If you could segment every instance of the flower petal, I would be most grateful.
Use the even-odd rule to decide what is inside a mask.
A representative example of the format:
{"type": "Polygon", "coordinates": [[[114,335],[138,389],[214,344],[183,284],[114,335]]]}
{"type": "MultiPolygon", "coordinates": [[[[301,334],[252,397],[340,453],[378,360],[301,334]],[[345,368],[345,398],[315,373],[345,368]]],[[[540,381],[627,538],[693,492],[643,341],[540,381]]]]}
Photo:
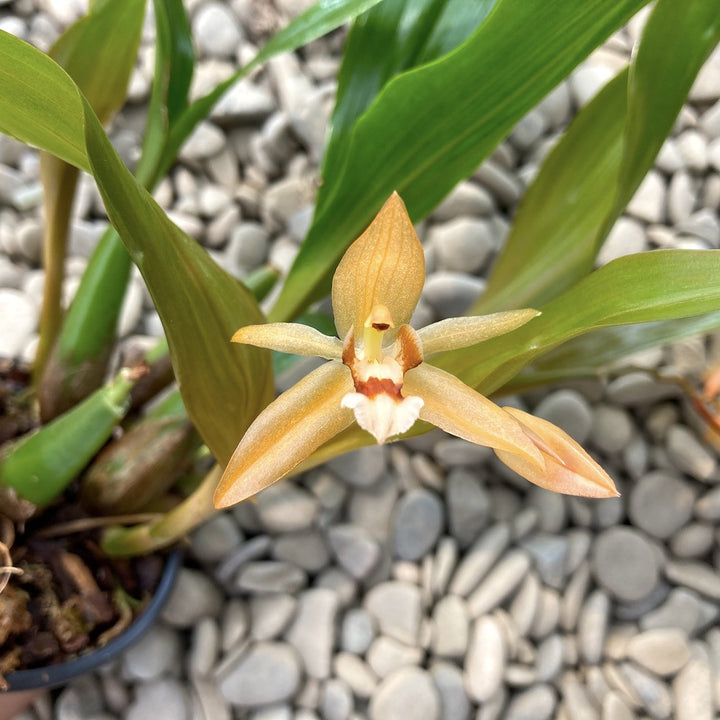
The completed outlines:
{"type": "Polygon", "coordinates": [[[508,407],[504,410],[517,419],[525,428],[529,436],[544,455],[546,464],[546,471],[540,472],[523,458],[502,450],[495,450],[498,457],[513,470],[531,482],[546,489],[566,494],[596,498],[605,498],[618,496],[619,494],[612,480],[602,468],[588,455],[580,445],[562,430],[548,421],[536,417],[515,408],[508,407]]]}
{"type": "Polygon", "coordinates": [[[321,445],[350,425],[354,418],[352,411],[341,406],[342,398],[354,388],[349,370],[338,362],[328,362],[312,372],[269,405],[255,420],[244,435],[226,468],[215,493],[215,506],[221,508],[245,500],[283,477],[321,445]]]}
{"type": "Polygon", "coordinates": [[[341,358],[343,345],[341,341],[337,338],[327,336],[312,327],[295,323],[268,323],[270,324],[251,325],[240,328],[232,337],[232,342],[242,343],[293,354],[316,356],[331,360],[341,358]]]}
{"type": "MultiPolygon", "coordinates": [[[[389,309],[395,328],[409,321],[420,296],[425,278],[424,254],[403,202],[397,193],[393,193],[364,233],[349,247],[338,266],[333,279],[332,301],[336,327],[340,338],[344,338],[351,326],[355,327],[357,337],[361,337],[361,330],[375,305],[384,305],[389,309]]],[[[393,339],[395,330],[390,329],[387,334],[387,339],[393,339]]]]}
{"type": "Polygon", "coordinates": [[[417,331],[422,343],[422,348],[425,356],[442,351],[447,351],[470,346],[493,337],[507,333],[523,325],[542,313],[533,309],[521,309],[480,316],[475,316],[451,318],[434,323],[417,331]]]}
{"type": "Polygon", "coordinates": [[[531,465],[543,471],[544,463],[542,454],[531,441],[518,421],[491,401],[463,383],[458,378],[433,366],[424,363],[405,374],[402,392],[404,396],[416,395],[422,398],[425,404],[420,413],[420,419],[425,420],[452,434],[480,445],[501,449],[520,455],[531,465]]]}

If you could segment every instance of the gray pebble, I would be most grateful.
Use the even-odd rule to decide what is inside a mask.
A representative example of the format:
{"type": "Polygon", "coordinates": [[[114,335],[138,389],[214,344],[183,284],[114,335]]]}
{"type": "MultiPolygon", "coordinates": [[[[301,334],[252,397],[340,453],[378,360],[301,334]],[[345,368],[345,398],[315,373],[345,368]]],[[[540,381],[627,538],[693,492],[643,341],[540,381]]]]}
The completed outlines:
{"type": "Polygon", "coordinates": [[[562,635],[556,634],[551,634],[544,638],[539,644],[537,650],[535,667],[538,680],[545,682],[549,682],[555,679],[562,669],[564,658],[564,647],[562,635]]]}
{"type": "Polygon", "coordinates": [[[641,220],[651,223],[662,223],[665,216],[666,183],[662,175],[654,170],[650,170],[640,185],[627,207],[628,213],[641,220]]]}
{"type": "Polygon", "coordinates": [[[422,648],[408,645],[392,638],[381,635],[373,641],[366,654],[368,664],[379,678],[383,679],[398,669],[405,666],[419,666],[422,662],[424,653],[422,648]]]}
{"type": "Polygon", "coordinates": [[[431,590],[434,597],[439,597],[445,594],[451,577],[457,563],[458,553],[458,548],[457,543],[453,537],[443,537],[439,541],[432,565],[431,590]]]}
{"type": "Polygon", "coordinates": [[[544,115],[536,109],[527,113],[517,124],[511,133],[509,137],[510,142],[520,150],[525,151],[530,150],[541,138],[547,129],[547,121],[544,115]]]}
{"type": "Polygon", "coordinates": [[[252,597],[249,603],[250,625],[250,634],[253,639],[258,641],[273,640],[280,636],[292,621],[299,603],[294,596],[287,593],[273,592],[252,597]]]}
{"type": "Polygon", "coordinates": [[[440,266],[444,270],[471,273],[476,273],[485,265],[494,250],[495,244],[488,222],[482,219],[463,217],[458,218],[433,226],[428,233],[426,242],[435,249],[440,266]]]}
{"type": "Polygon", "coordinates": [[[175,668],[181,656],[181,643],[176,631],[162,624],[156,623],[123,655],[122,667],[124,675],[129,679],[133,680],[148,681],[155,680],[175,668]]]}
{"type": "Polygon", "coordinates": [[[215,618],[201,618],[193,628],[187,660],[188,673],[193,677],[204,677],[208,676],[216,661],[220,644],[220,631],[215,618]]]}
{"type": "Polygon", "coordinates": [[[318,530],[313,529],[292,533],[285,533],[276,537],[272,550],[272,554],[275,559],[288,561],[300,567],[310,573],[318,572],[328,564],[330,557],[324,537],[318,530]]]}
{"type": "Polygon", "coordinates": [[[678,390],[669,383],[659,383],[651,378],[646,372],[636,371],[619,377],[608,384],[607,395],[610,400],[628,406],[644,405],[650,403],[656,402],[665,398],[674,397],[678,394],[678,390]]]}
{"type": "Polygon", "coordinates": [[[429,276],[425,284],[422,297],[435,311],[439,319],[443,319],[463,315],[483,292],[486,284],[483,279],[459,273],[446,271],[439,271],[429,276]]]}
{"type": "Polygon", "coordinates": [[[648,245],[643,225],[632,218],[626,217],[620,217],[611,230],[607,238],[599,250],[596,261],[597,265],[604,265],[615,259],[647,250],[648,245]]]}
{"type": "Polygon", "coordinates": [[[522,193],[522,186],[520,182],[516,177],[501,166],[492,160],[487,160],[473,173],[473,178],[477,180],[491,192],[503,207],[513,207],[519,200],[522,193]]]}
{"type": "Polygon", "coordinates": [[[270,92],[262,85],[257,84],[246,79],[242,79],[232,85],[213,108],[210,115],[211,119],[221,125],[230,125],[255,123],[263,120],[269,116],[275,108],[275,102],[270,92]]]}
{"type": "MultiPolygon", "coordinates": [[[[714,544],[714,533],[713,526],[709,524],[699,523],[690,523],[674,534],[670,540],[670,549],[675,556],[682,559],[694,558],[698,558],[707,554],[712,548],[714,544]]],[[[697,509],[696,503],[696,515],[701,516],[697,509]]]]}
{"type": "Polygon", "coordinates": [[[306,490],[288,481],[273,485],[258,493],[256,505],[258,514],[263,525],[268,531],[278,533],[302,530],[311,526],[319,514],[319,504],[316,498],[306,490]]]}
{"type": "Polygon", "coordinates": [[[414,585],[397,581],[387,581],[379,584],[369,590],[364,599],[364,607],[376,621],[381,633],[410,645],[416,644],[419,637],[420,624],[422,616],[422,601],[420,589],[414,585]]]}
{"type": "Polygon", "coordinates": [[[348,518],[355,525],[366,531],[375,539],[384,543],[388,540],[391,532],[391,526],[399,492],[398,481],[388,473],[369,488],[359,488],[352,492],[347,511],[348,518]]]}
{"type": "Polygon", "coordinates": [[[672,690],[675,701],[676,720],[710,720],[714,717],[713,710],[714,703],[713,696],[712,670],[706,657],[699,656],[691,659],[684,667],[675,678],[672,684],[672,690]]]}
{"type": "Polygon", "coordinates": [[[463,181],[457,185],[441,203],[435,209],[432,214],[433,219],[439,222],[445,222],[461,216],[481,217],[491,215],[494,210],[494,203],[491,195],[482,187],[469,181],[463,181]]]}
{"type": "Polygon", "coordinates": [[[359,487],[367,487],[373,485],[385,474],[387,465],[387,450],[385,446],[376,445],[363,448],[342,455],[328,462],[328,467],[345,482],[352,486],[359,487]]]}
{"type": "Polygon", "coordinates": [[[7,357],[11,358],[19,355],[37,326],[38,316],[38,311],[34,304],[21,292],[13,289],[0,289],[0,357],[7,357]]]}
{"type": "Polygon", "coordinates": [[[216,616],[222,604],[222,596],[219,590],[204,573],[186,568],[181,568],[171,594],[161,614],[162,619],[170,625],[181,628],[191,627],[204,616],[216,616]]]}
{"type": "Polygon", "coordinates": [[[180,159],[192,162],[209,158],[219,153],[225,145],[225,137],[221,130],[211,123],[207,122],[200,122],[196,128],[182,147],[179,153],[180,159]]]}
{"type": "Polygon", "coordinates": [[[687,587],[715,600],[720,600],[720,578],[715,569],[706,563],[698,561],[668,561],[664,568],[666,576],[674,583],[687,587]]]}
{"type": "Polygon", "coordinates": [[[630,686],[634,691],[651,717],[661,719],[671,717],[673,708],[672,697],[666,685],[651,674],[631,663],[623,663],[621,671],[630,686]]]}
{"type": "Polygon", "coordinates": [[[593,420],[592,410],[586,399],[575,390],[561,389],[548,395],[535,407],[534,414],[556,425],[565,431],[579,443],[584,443],[589,436],[593,420]]]}
{"type": "Polygon", "coordinates": [[[231,598],[224,606],[220,621],[221,637],[221,649],[226,652],[241,642],[248,635],[250,624],[249,613],[245,602],[237,598],[231,598]]]}
{"type": "Polygon", "coordinates": [[[243,38],[241,29],[236,17],[230,8],[223,3],[210,1],[200,6],[193,17],[192,24],[193,37],[198,48],[202,54],[212,57],[230,57],[234,56],[243,38]]]}
{"type": "Polygon", "coordinates": [[[343,650],[360,655],[364,654],[372,642],[376,634],[376,630],[375,623],[372,616],[364,608],[351,608],[344,614],[340,630],[340,646],[343,650]]]}
{"type": "Polygon", "coordinates": [[[335,678],[330,678],[323,684],[320,708],[323,720],[348,720],[354,708],[354,703],[352,691],[348,684],[342,680],[335,678]]]}
{"type": "Polygon", "coordinates": [[[334,566],[329,566],[315,577],[314,585],[317,587],[324,587],[332,590],[337,594],[341,607],[346,608],[354,601],[357,591],[357,582],[351,575],[342,569],[334,566]]]}
{"type": "Polygon", "coordinates": [[[704,520],[713,521],[720,520],[720,486],[717,486],[707,492],[697,500],[694,510],[697,517],[704,520]]]}
{"type": "Polygon", "coordinates": [[[156,720],[160,717],[170,717],[174,720],[188,720],[190,716],[190,705],[186,690],[180,682],[173,678],[164,678],[151,683],[137,685],[133,702],[130,704],[124,717],[128,720],[156,720]]]}
{"type": "Polygon", "coordinates": [[[668,215],[673,224],[679,224],[688,220],[694,208],[696,195],[693,180],[686,171],[682,170],[674,174],[670,183],[668,197],[668,215]]]}
{"type": "MultiPolygon", "coordinates": [[[[239,569],[247,562],[261,558],[267,555],[271,547],[272,542],[270,537],[266,535],[256,535],[240,545],[236,550],[226,557],[217,568],[216,575],[218,581],[224,584],[229,582],[236,574],[239,569]]],[[[242,503],[241,506],[245,506],[249,503],[242,503]]]]}
{"type": "Polygon", "coordinates": [[[577,106],[581,107],[588,103],[612,76],[613,72],[610,68],[604,65],[587,63],[581,66],[573,72],[569,79],[569,85],[572,96],[577,106]]]}
{"type": "Polygon", "coordinates": [[[236,587],[239,591],[253,593],[295,593],[307,584],[307,575],[302,569],[290,563],[282,561],[254,561],[246,564],[239,572],[236,583],[236,587]]]}
{"type": "Polygon", "coordinates": [[[681,587],[672,590],[669,594],[666,601],[657,609],[646,614],[639,622],[642,630],[648,630],[662,628],[679,628],[689,635],[694,632],[700,621],[700,601],[695,593],[685,588],[681,587]]]}
{"type": "Polygon", "coordinates": [[[242,222],[231,231],[225,251],[230,267],[238,269],[249,270],[256,268],[266,260],[269,248],[269,240],[267,232],[259,223],[249,222],[242,222]]]}
{"type": "Polygon", "coordinates": [[[492,456],[492,450],[487,447],[478,445],[462,439],[449,436],[444,436],[435,443],[432,452],[436,460],[442,467],[449,468],[460,466],[477,466],[481,465],[492,456]]]}
{"type": "Polygon", "coordinates": [[[534,565],[544,583],[554,588],[559,589],[564,585],[569,547],[568,539],[564,536],[547,533],[535,533],[523,539],[520,544],[531,556],[534,565]]]}
{"type": "Polygon", "coordinates": [[[333,525],[328,530],[327,536],[332,554],[344,569],[354,577],[360,579],[366,578],[376,566],[380,558],[380,546],[369,534],[364,528],[354,525],[333,525]]]}
{"type": "Polygon", "coordinates": [[[656,538],[667,539],[685,525],[692,515],[695,494],[692,488],[680,478],[666,471],[658,470],[646,474],[632,487],[628,511],[629,516],[635,525],[656,538]]]}
{"type": "Polygon", "coordinates": [[[675,628],[659,628],[641,633],[630,638],[627,647],[627,656],[636,663],[653,673],[662,677],[674,675],[690,660],[690,654],[687,636],[682,630],[675,628]]]}
{"type": "Polygon", "coordinates": [[[610,691],[603,697],[602,706],[601,720],[635,720],[635,715],[618,693],[610,691]]]}
{"type": "Polygon", "coordinates": [[[193,554],[200,562],[217,563],[231,553],[233,549],[239,546],[243,540],[242,534],[231,516],[226,513],[218,513],[200,527],[192,534],[190,542],[193,554]]]}
{"type": "Polygon", "coordinates": [[[605,639],[610,618],[610,601],[606,593],[600,590],[596,590],[589,595],[582,607],[578,620],[578,626],[577,630],[580,653],[585,662],[592,664],[599,664],[602,658],[605,639]]]}
{"type": "Polygon", "coordinates": [[[553,716],[557,700],[556,694],[550,686],[542,684],[538,684],[516,695],[510,702],[505,714],[506,720],[550,720],[553,716]]]}
{"type": "Polygon", "coordinates": [[[103,709],[103,698],[96,679],[91,675],[85,675],[74,680],[61,691],[55,703],[55,719],[60,720],[80,720],[101,713],[103,709]]]}
{"type": "Polygon", "coordinates": [[[465,601],[460,597],[453,595],[447,595],[439,600],[433,609],[432,624],[432,649],[435,656],[454,658],[462,658],[467,648],[469,633],[469,616],[465,601]]]}
{"type": "Polygon", "coordinates": [[[256,707],[286,701],[293,697],[300,687],[301,673],[301,664],[294,650],[286,644],[280,643],[262,642],[254,645],[230,667],[226,668],[224,674],[219,680],[219,688],[226,700],[234,705],[246,707],[256,707]]]}
{"type": "Polygon", "coordinates": [[[510,531],[507,523],[497,523],[488,529],[471,547],[459,563],[450,583],[449,589],[451,593],[466,597],[475,589],[509,544],[510,536],[510,531]]]}
{"type": "Polygon", "coordinates": [[[416,560],[424,556],[435,546],[443,528],[443,509],[442,504],[434,492],[422,489],[408,491],[399,501],[396,508],[393,526],[394,552],[397,557],[407,560],[416,560]]]}
{"type": "Polygon", "coordinates": [[[429,674],[420,668],[408,667],[403,667],[385,678],[377,688],[371,699],[369,707],[369,720],[396,720],[400,718],[412,718],[416,720],[440,720],[440,699],[439,694],[429,674]]]}
{"type": "Polygon", "coordinates": [[[446,479],[445,500],[448,516],[449,531],[463,549],[476,539],[479,533],[487,525],[490,501],[486,491],[475,475],[463,468],[456,468],[451,471],[446,479]]]}
{"type": "Polygon", "coordinates": [[[471,710],[470,703],[465,692],[462,674],[459,668],[454,664],[442,661],[438,661],[433,663],[430,669],[431,676],[440,697],[441,712],[440,717],[444,720],[469,720],[471,710]]]}
{"type": "Polygon", "coordinates": [[[340,652],[335,655],[333,661],[333,667],[334,675],[348,684],[356,696],[361,699],[368,698],[372,695],[377,685],[377,677],[370,667],[357,654],[346,652],[340,652]]]}
{"type": "Polygon", "coordinates": [[[629,415],[623,408],[602,404],[595,407],[593,414],[593,422],[590,436],[596,447],[609,455],[622,451],[629,443],[633,434],[633,425],[629,415]]]}
{"type": "Polygon", "coordinates": [[[480,703],[486,702],[498,691],[501,685],[507,661],[507,650],[501,625],[495,617],[486,614],[476,620],[473,626],[464,666],[466,691],[473,700],[480,703]]]}
{"type": "Polygon", "coordinates": [[[312,678],[325,679],[330,676],[331,658],[335,637],[335,620],[338,609],[338,598],[334,592],[325,588],[312,588],[301,593],[298,599],[298,608],[293,622],[285,634],[288,642],[295,647],[303,662],[306,673],[312,678]]]}
{"type": "Polygon", "coordinates": [[[513,600],[510,606],[510,614],[519,634],[522,636],[526,635],[529,631],[537,614],[540,600],[541,584],[536,573],[531,570],[527,574],[513,600]]]}
{"type": "Polygon", "coordinates": [[[543,99],[535,108],[544,115],[550,127],[555,130],[565,125],[569,117],[571,110],[571,104],[569,87],[567,82],[562,82],[547,95],[543,99]]]}
{"type": "Polygon", "coordinates": [[[631,528],[615,527],[605,531],[598,536],[595,542],[591,558],[591,568],[598,583],[604,587],[617,599],[626,602],[633,602],[641,599],[649,594],[658,582],[659,572],[657,556],[649,542],[639,533],[631,528]]]}
{"type": "Polygon", "coordinates": [[[492,610],[505,600],[518,586],[530,568],[530,561],[528,556],[524,551],[515,549],[508,552],[473,592],[468,599],[468,609],[472,617],[477,617],[492,610]]]}
{"type": "Polygon", "coordinates": [[[597,720],[598,714],[591,700],[587,690],[574,675],[568,674],[561,683],[561,691],[567,714],[568,720],[597,720]]]}
{"type": "Polygon", "coordinates": [[[717,460],[713,453],[704,446],[690,429],[681,425],[674,425],[668,429],[667,438],[667,448],[670,459],[678,469],[701,481],[708,481],[717,469],[717,460]]]}

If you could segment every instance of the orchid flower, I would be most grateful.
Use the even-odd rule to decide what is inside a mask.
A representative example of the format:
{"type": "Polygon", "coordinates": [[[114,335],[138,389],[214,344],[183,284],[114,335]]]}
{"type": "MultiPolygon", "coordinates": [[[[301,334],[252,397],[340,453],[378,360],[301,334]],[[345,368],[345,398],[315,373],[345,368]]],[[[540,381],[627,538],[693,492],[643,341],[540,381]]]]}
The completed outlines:
{"type": "Polygon", "coordinates": [[[224,507],[248,498],[288,474],[315,450],[356,421],[380,443],[404,433],[419,419],[476,444],[492,447],[503,462],[533,483],[560,492],[593,497],[618,495],[612,480],[566,433],[551,424],[510,407],[503,409],[450,374],[425,361],[435,353],[469,346],[519,327],[540,314],[535,310],[523,309],[482,316],[450,318],[416,331],[408,324],[422,291],[425,277],[424,253],[401,198],[394,192],[365,232],[348,248],[335,273],[332,288],[332,304],[338,337],[330,337],[301,324],[275,323],[242,327],[231,340],[288,353],[318,356],[329,360],[271,403],[249,427],[226,468],[215,495],[215,506],[224,507]]]}

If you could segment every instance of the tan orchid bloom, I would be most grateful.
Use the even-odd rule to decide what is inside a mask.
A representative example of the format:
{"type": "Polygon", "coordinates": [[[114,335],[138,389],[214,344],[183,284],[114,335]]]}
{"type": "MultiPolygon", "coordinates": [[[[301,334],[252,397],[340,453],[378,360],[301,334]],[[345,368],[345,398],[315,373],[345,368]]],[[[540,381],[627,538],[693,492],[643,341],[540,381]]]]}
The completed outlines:
{"type": "Polygon", "coordinates": [[[437,352],[462,348],[515,329],[539,314],[529,309],[445,320],[416,331],[408,324],[422,291],[425,277],[424,253],[401,198],[394,192],[368,228],[347,250],[333,277],[332,302],[339,339],[300,324],[279,323],[242,327],[231,340],[289,353],[318,356],[329,360],[271,403],[250,426],[226,468],[215,495],[216,506],[223,507],[245,500],[286,475],[319,447],[356,421],[380,443],[409,430],[417,419],[427,421],[456,436],[494,449],[502,461],[534,483],[561,492],[600,498],[618,495],[611,479],[575,442],[553,425],[511,408],[503,409],[450,374],[424,361],[437,352]]]}

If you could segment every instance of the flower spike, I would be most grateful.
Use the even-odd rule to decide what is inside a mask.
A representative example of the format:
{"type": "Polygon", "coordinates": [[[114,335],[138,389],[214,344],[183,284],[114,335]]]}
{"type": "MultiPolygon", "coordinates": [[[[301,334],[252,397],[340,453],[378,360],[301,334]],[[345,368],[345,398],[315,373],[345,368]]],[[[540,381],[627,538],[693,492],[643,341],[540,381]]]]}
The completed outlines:
{"type": "Polygon", "coordinates": [[[333,278],[332,301],[338,337],[332,338],[305,326],[285,322],[240,328],[231,340],[290,353],[319,356],[329,360],[275,400],[252,423],[226,467],[215,495],[216,506],[223,507],[245,500],[284,476],[322,445],[355,421],[381,444],[408,431],[419,418],[458,436],[494,449],[500,459],[531,482],[556,491],[592,497],[610,497],[618,494],[612,481],[579,445],[554,425],[512,408],[500,408],[457,378],[426,362],[427,355],[468,346],[510,331],[532,320],[539,313],[533,309],[516,310],[483,317],[450,318],[416,331],[408,324],[423,289],[425,270],[423,251],[401,198],[394,192],[365,232],[347,249],[333,278]]]}

